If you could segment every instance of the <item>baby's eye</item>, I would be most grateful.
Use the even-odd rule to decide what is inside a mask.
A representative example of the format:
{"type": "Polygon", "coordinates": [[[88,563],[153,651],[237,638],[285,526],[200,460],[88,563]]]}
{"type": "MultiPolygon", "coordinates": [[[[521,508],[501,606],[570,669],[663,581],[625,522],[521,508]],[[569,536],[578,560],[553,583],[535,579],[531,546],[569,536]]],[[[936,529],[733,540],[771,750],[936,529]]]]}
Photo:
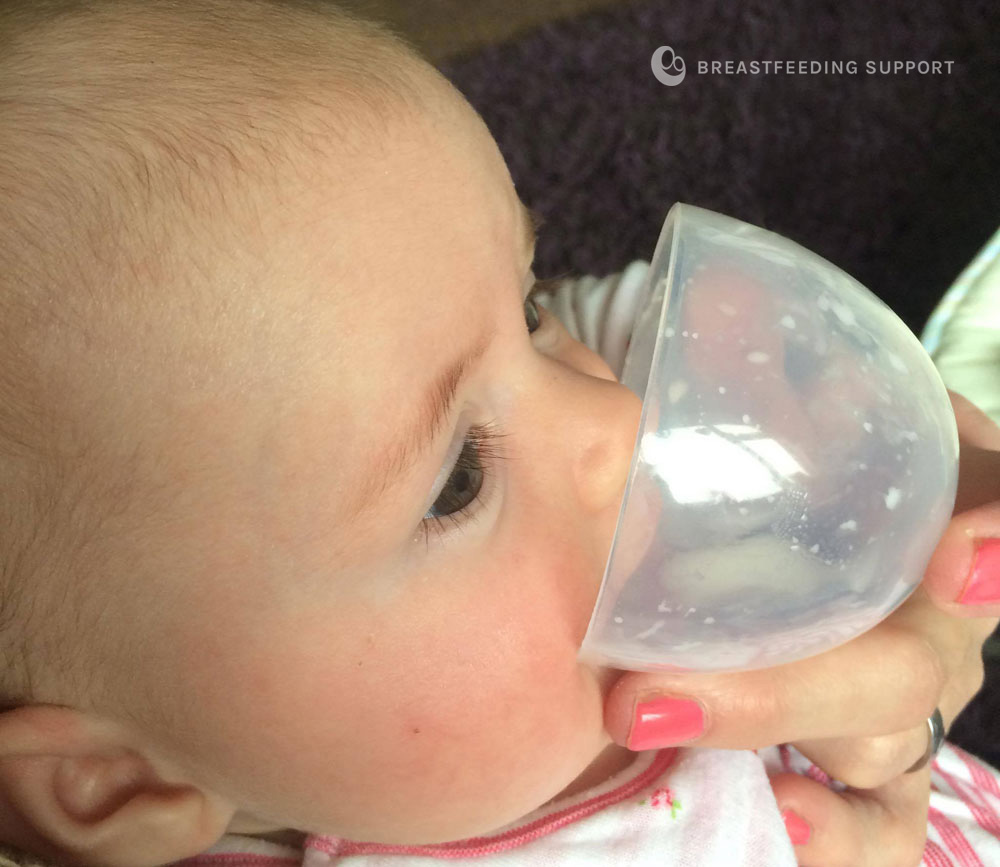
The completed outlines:
{"type": "Polygon", "coordinates": [[[531,334],[541,326],[541,316],[538,306],[531,295],[529,294],[524,303],[525,318],[528,325],[528,333],[531,334]]]}
{"type": "Polygon", "coordinates": [[[475,520],[483,503],[477,503],[488,480],[500,462],[507,457],[501,443],[506,436],[495,422],[471,427],[467,434],[462,450],[435,502],[431,506],[421,523],[425,538],[429,541],[429,530],[432,525],[441,536],[444,532],[444,517],[458,527],[465,521],[475,520]]]}
{"type": "Polygon", "coordinates": [[[448,517],[457,512],[464,512],[476,498],[483,485],[485,469],[481,461],[474,438],[466,441],[453,469],[438,497],[427,514],[433,518],[448,517]]]}
{"type": "Polygon", "coordinates": [[[541,279],[535,279],[532,287],[526,297],[524,304],[525,317],[528,324],[528,334],[532,334],[542,326],[544,317],[548,315],[548,311],[544,306],[539,304],[535,299],[539,294],[546,293],[553,297],[567,279],[573,280],[578,279],[567,273],[553,278],[541,279]]]}

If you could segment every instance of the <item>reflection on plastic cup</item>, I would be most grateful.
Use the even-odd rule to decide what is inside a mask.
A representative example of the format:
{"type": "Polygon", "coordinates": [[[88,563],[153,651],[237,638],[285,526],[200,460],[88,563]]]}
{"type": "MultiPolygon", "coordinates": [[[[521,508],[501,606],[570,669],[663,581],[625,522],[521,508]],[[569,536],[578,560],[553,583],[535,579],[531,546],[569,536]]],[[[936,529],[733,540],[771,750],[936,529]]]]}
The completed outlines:
{"type": "Polygon", "coordinates": [[[906,326],[869,291],[833,265],[783,237],[701,208],[677,204],[669,212],[648,272],[644,305],[638,310],[621,381],[643,398],[643,412],[619,521],[598,600],[579,656],[590,663],[635,670],[744,670],[781,664],[829,650],[875,625],[901,603],[918,584],[935,543],[950,516],[957,482],[958,435],[946,390],[926,353],[906,326]]]}

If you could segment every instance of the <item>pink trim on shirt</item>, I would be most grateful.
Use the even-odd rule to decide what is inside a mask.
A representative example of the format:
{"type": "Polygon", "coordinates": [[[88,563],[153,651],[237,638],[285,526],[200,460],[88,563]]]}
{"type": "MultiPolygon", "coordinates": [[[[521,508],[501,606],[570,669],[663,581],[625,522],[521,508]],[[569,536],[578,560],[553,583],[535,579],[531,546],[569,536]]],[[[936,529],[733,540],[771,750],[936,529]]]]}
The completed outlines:
{"type": "Polygon", "coordinates": [[[596,812],[633,796],[666,771],[674,761],[678,751],[675,747],[661,750],[644,772],[615,789],[576,805],[564,808],[527,824],[496,835],[468,838],[463,840],[431,845],[395,845],[360,842],[329,836],[311,836],[305,840],[305,849],[311,848],[336,856],[371,854],[403,854],[442,858],[476,857],[516,848],[589,816],[596,812]]]}
{"type": "Polygon", "coordinates": [[[932,840],[926,840],[921,863],[922,867],[955,867],[954,863],[948,856],[941,847],[932,840]]]}
{"type": "Polygon", "coordinates": [[[1000,788],[995,777],[987,772],[979,760],[954,744],[950,744],[951,747],[967,767],[973,782],[977,788],[988,792],[996,798],[1000,798],[1000,788]]]}
{"type": "MultiPolygon", "coordinates": [[[[941,812],[934,807],[930,807],[928,813],[928,820],[937,831],[948,848],[958,859],[960,867],[983,867],[982,863],[972,848],[969,842],[957,825],[941,812]]],[[[928,846],[925,842],[925,856],[928,846]]]]}
{"type": "Polygon", "coordinates": [[[301,857],[297,856],[293,857],[246,853],[219,853],[198,856],[178,862],[177,865],[196,865],[205,864],[218,865],[223,864],[227,867],[276,867],[276,865],[301,865],[301,857]]]}

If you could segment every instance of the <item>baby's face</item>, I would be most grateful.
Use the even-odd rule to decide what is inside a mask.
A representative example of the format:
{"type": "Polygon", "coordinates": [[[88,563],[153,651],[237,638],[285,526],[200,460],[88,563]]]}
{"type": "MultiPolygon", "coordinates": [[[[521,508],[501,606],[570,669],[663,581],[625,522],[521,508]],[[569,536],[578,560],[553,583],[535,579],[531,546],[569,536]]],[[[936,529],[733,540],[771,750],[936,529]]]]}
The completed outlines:
{"type": "Polygon", "coordinates": [[[601,361],[543,310],[541,329],[529,335],[522,302],[532,284],[529,222],[497,147],[477,115],[455,99],[446,124],[409,126],[337,166],[319,166],[294,206],[260,211],[268,278],[245,334],[245,389],[175,406],[170,472],[192,491],[173,526],[179,540],[169,559],[172,577],[130,613],[143,635],[132,663],[147,683],[148,732],[204,785],[269,825],[388,842],[428,843],[471,836],[503,826],[560,794],[612,745],[602,726],[602,707],[614,673],[582,665],[575,658],[593,609],[620,505],[642,404],[601,361]],[[476,452],[475,430],[486,424],[504,438],[476,452]]]}

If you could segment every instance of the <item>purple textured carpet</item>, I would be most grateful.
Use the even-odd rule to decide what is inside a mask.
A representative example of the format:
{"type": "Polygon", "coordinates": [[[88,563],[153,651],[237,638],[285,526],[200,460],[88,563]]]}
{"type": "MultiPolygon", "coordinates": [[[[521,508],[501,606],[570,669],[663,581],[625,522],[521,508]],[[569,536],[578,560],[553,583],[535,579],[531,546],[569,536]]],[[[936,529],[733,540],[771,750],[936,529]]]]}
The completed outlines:
{"type": "MultiPolygon", "coordinates": [[[[632,259],[651,257],[665,213],[673,202],[682,201],[716,210],[782,233],[829,259],[868,286],[918,332],[943,291],[1000,223],[1000,7],[994,2],[826,0],[657,2],[629,4],[545,26],[523,37],[443,64],[440,68],[481,114],[498,142],[522,199],[546,217],[536,257],[538,277],[618,271],[632,259]],[[665,44],[685,60],[686,76],[676,87],[663,85],[651,74],[651,54],[665,44]],[[841,61],[841,74],[765,73],[764,61],[841,61]],[[881,73],[880,61],[953,61],[949,74],[881,73]],[[699,61],[758,61],[758,75],[699,73],[699,61]]],[[[1000,768],[1000,645],[995,636],[988,648],[986,685],[948,732],[951,740],[1000,768]]]]}
{"type": "Polygon", "coordinates": [[[519,39],[440,65],[443,72],[482,115],[499,143],[522,199],[547,217],[538,248],[538,276],[613,272],[634,258],[650,258],[667,208],[678,200],[717,210],[787,235],[848,271],[888,303],[917,332],[937,299],[1000,222],[1000,11],[996,2],[962,2],[838,0],[656,2],[625,5],[550,24],[519,39]],[[855,61],[856,74],[698,74],[698,63],[714,61],[855,61]],[[651,55],[661,45],[669,45],[685,60],[687,75],[677,87],[661,85],[651,73],[651,55]],[[880,74],[878,61],[953,61],[950,74],[880,74]]]}

